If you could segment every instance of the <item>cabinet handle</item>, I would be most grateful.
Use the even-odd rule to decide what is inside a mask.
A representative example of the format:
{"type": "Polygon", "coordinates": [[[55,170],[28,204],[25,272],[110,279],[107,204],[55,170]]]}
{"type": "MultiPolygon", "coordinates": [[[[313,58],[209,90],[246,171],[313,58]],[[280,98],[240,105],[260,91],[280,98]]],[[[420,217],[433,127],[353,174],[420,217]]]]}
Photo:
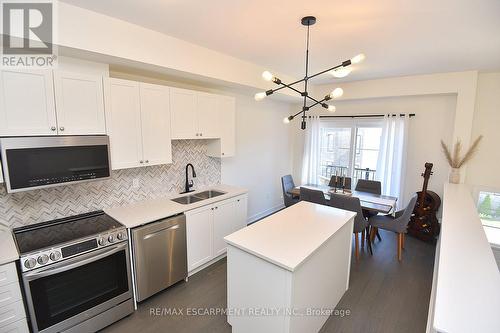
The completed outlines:
{"type": "Polygon", "coordinates": [[[222,153],[222,155],[225,155],[225,153],[222,153]]]}
{"type": "Polygon", "coordinates": [[[56,131],[56,127],[54,126],[52,126],[51,129],[51,131],[56,131]]]}
{"type": "Polygon", "coordinates": [[[237,202],[240,202],[240,199],[238,199],[237,202]]]}
{"type": "Polygon", "coordinates": [[[142,160],[140,160],[141,165],[143,163],[145,162],[142,160]]]}
{"type": "Polygon", "coordinates": [[[144,161],[147,163],[149,163],[149,160],[144,161]]]}
{"type": "Polygon", "coordinates": [[[196,136],[199,136],[199,133],[196,133],[196,136]]]}
{"type": "Polygon", "coordinates": [[[64,127],[60,127],[60,129],[59,127],[60,131],[64,131],[64,127]]]}
{"type": "Polygon", "coordinates": [[[200,136],[202,136],[202,133],[200,133],[200,136]]]}
{"type": "Polygon", "coordinates": [[[211,210],[214,210],[214,208],[211,208],[211,210]]]}

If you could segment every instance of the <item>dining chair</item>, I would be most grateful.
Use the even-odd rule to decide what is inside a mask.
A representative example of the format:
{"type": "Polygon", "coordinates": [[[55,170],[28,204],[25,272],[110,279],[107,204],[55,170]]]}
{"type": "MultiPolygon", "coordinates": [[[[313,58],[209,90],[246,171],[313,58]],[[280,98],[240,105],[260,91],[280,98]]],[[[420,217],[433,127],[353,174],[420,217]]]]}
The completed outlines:
{"type": "Polygon", "coordinates": [[[285,207],[289,207],[298,202],[299,202],[299,198],[294,198],[291,193],[288,192],[294,188],[295,188],[295,185],[293,179],[291,175],[286,175],[282,177],[281,178],[282,187],[284,203],[285,207]]]}
{"type": "MultiPolygon", "coordinates": [[[[364,243],[365,233],[367,231],[368,223],[362,213],[361,204],[359,198],[344,195],[336,194],[331,193],[328,204],[333,207],[354,212],[358,214],[354,217],[354,224],[353,231],[355,238],[355,255],[356,261],[359,261],[359,239],[358,237],[361,233],[361,247],[364,247],[364,243]]],[[[370,254],[373,254],[372,250],[371,241],[368,236],[367,241],[370,254]]]]}
{"type": "Polygon", "coordinates": [[[360,179],[357,182],[355,190],[358,191],[381,195],[381,182],[379,181],[360,179]]]}
{"type": "Polygon", "coordinates": [[[404,249],[404,243],[405,233],[407,233],[407,228],[417,200],[417,195],[414,195],[410,200],[408,204],[405,209],[396,212],[394,216],[388,215],[373,216],[368,219],[368,222],[371,228],[370,237],[371,242],[373,242],[376,233],[379,228],[397,233],[397,256],[399,261],[403,260],[402,259],[402,249],[404,249]]]}
{"type": "Polygon", "coordinates": [[[300,187],[300,200],[302,201],[306,201],[314,203],[326,205],[327,203],[324,194],[321,190],[317,190],[304,187],[300,187]]]}
{"type": "MultiPolygon", "coordinates": [[[[337,176],[331,176],[331,178],[328,186],[331,187],[341,188],[343,184],[343,181],[344,177],[338,177],[337,180],[337,185],[335,182],[335,177],[337,176]]],[[[351,187],[352,181],[351,177],[345,177],[345,189],[351,190],[351,187]]]]}

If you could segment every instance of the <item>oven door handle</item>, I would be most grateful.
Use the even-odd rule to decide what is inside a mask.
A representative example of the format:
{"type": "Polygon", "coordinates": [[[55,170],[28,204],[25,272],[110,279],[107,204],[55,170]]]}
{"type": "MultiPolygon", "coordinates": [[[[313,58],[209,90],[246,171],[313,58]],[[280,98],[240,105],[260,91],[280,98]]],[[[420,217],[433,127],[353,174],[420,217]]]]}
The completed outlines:
{"type": "MultiPolygon", "coordinates": [[[[97,252],[87,254],[83,259],[77,260],[73,262],[68,264],[64,264],[61,262],[59,262],[60,265],[56,267],[49,267],[45,269],[29,272],[24,274],[24,278],[28,281],[31,281],[40,278],[56,274],[76,268],[87,264],[100,259],[120,251],[126,249],[128,243],[124,242],[115,246],[103,249],[97,252]]],[[[73,258],[75,259],[79,257],[73,258]]]]}

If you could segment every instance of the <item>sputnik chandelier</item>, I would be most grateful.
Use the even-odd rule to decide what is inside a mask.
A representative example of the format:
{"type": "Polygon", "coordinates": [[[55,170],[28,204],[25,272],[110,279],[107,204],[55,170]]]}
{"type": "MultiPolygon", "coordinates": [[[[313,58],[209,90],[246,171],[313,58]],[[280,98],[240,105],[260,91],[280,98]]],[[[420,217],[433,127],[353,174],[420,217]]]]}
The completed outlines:
{"type": "Polygon", "coordinates": [[[284,118],[284,123],[288,123],[301,113],[302,115],[301,129],[306,129],[306,112],[319,104],[330,112],[335,112],[336,109],[334,105],[330,105],[325,102],[341,97],[344,94],[342,88],[336,88],[329,94],[320,100],[319,100],[308,95],[308,81],[313,78],[323,74],[329,72],[336,78],[341,78],[346,76],[352,71],[351,65],[359,63],[364,60],[365,56],[360,54],[348,60],[344,61],[338,65],[320,72],[313,75],[309,75],[309,32],[310,26],[316,24],[316,18],[313,16],[306,16],[301,19],[302,25],[307,26],[306,48],[305,67],[305,76],[304,78],[288,84],[285,83],[268,71],[264,71],[262,74],[263,79],[267,81],[271,81],[280,86],[280,87],[255,94],[255,100],[259,101],[279,90],[286,88],[293,90],[303,97],[303,105],[302,110],[295,114],[284,118]],[[304,90],[303,92],[292,86],[304,82],[304,90]],[[312,104],[307,105],[308,100],[310,100],[312,104]]]}

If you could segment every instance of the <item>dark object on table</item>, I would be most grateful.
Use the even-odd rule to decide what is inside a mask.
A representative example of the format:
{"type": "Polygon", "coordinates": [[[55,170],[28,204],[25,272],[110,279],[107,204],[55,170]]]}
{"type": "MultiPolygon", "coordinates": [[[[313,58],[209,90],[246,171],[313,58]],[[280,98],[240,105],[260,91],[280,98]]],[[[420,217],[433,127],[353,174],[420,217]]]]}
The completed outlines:
{"type": "Polygon", "coordinates": [[[391,215],[380,215],[374,216],[369,218],[368,223],[370,224],[371,230],[370,238],[372,242],[378,230],[378,228],[390,231],[396,232],[398,235],[398,248],[397,256],[399,261],[403,260],[402,259],[402,254],[401,252],[404,247],[404,235],[407,231],[408,225],[417,200],[417,195],[414,195],[410,200],[410,201],[405,209],[400,211],[396,212],[394,217],[391,215]]]}
{"type": "Polygon", "coordinates": [[[282,177],[281,178],[282,187],[284,203],[285,207],[288,207],[300,201],[299,200],[299,199],[293,197],[293,195],[289,192],[295,188],[295,185],[293,179],[291,175],[286,175],[282,177]]]}
{"type": "Polygon", "coordinates": [[[332,175],[328,185],[330,187],[344,189],[351,190],[351,177],[348,177],[338,176],[332,175]],[[344,177],[345,179],[345,184],[344,181],[344,177]]]}
{"type": "MultiPolygon", "coordinates": [[[[365,232],[367,231],[368,223],[364,217],[363,217],[361,205],[359,198],[346,196],[345,195],[335,194],[331,193],[330,198],[329,205],[333,207],[354,212],[357,213],[354,222],[353,232],[355,235],[355,257],[357,262],[359,259],[359,241],[358,236],[361,232],[361,247],[364,247],[365,232]]],[[[372,250],[371,241],[368,236],[367,241],[370,254],[373,254],[372,250]]]]}
{"type": "Polygon", "coordinates": [[[413,236],[426,242],[435,243],[440,230],[440,226],[436,214],[441,204],[441,199],[436,193],[427,189],[430,176],[434,173],[432,171],[433,163],[425,163],[425,171],[421,174],[424,178],[422,191],[417,192],[418,198],[408,229],[408,233],[413,236]]]}
{"type": "Polygon", "coordinates": [[[304,187],[300,187],[300,200],[302,201],[306,201],[319,204],[326,205],[326,200],[323,191],[319,190],[316,190],[304,187]]]}

